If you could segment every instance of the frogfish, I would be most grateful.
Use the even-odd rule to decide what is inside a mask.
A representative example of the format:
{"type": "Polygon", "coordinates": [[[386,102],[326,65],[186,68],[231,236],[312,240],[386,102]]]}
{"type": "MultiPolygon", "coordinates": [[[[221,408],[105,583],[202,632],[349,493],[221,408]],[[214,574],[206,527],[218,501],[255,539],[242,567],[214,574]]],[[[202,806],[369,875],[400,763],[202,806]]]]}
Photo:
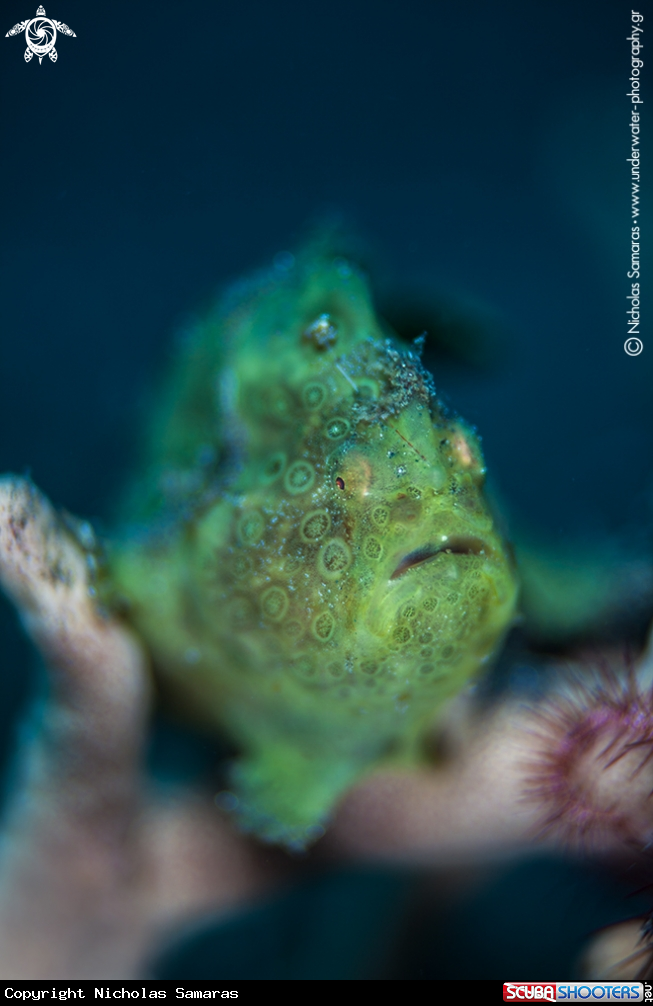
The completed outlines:
{"type": "Polygon", "coordinates": [[[292,849],[303,849],[321,836],[340,798],[357,781],[382,765],[411,765],[423,760],[424,738],[446,701],[464,688],[490,662],[514,616],[517,589],[512,560],[484,495],[485,464],[475,430],[444,407],[421,360],[421,345],[403,343],[376,314],[367,280],[359,266],[316,244],[234,288],[188,338],[151,425],[148,455],[131,494],[128,529],[110,548],[107,561],[108,592],[148,646],[157,675],[177,705],[229,737],[240,753],[230,773],[229,805],[245,830],[292,849]]]}

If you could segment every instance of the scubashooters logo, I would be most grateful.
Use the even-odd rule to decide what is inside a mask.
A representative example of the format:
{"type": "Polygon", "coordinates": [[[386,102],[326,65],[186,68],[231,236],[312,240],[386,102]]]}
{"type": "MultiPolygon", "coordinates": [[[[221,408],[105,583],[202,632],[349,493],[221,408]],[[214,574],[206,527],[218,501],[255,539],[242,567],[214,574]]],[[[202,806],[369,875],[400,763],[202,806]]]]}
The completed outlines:
{"type": "Polygon", "coordinates": [[[63,35],[76,37],[75,33],[65,24],[45,16],[44,6],[39,6],[34,18],[16,24],[6,33],[6,37],[18,35],[24,31],[27,45],[24,55],[25,62],[30,62],[34,55],[38,56],[40,64],[44,56],[48,55],[52,62],[56,62],[58,55],[55,45],[58,30],[63,35]]]}
{"type": "Polygon", "coordinates": [[[523,982],[503,983],[503,1001],[508,1002],[528,1001],[535,1002],[564,1002],[577,1004],[583,1001],[593,1003],[618,1000],[620,1003],[626,1000],[632,1002],[640,1002],[647,998],[644,994],[644,986],[642,982],[616,982],[612,981],[602,982],[589,981],[587,982],[569,982],[561,983],[555,982],[543,983],[523,982]]]}

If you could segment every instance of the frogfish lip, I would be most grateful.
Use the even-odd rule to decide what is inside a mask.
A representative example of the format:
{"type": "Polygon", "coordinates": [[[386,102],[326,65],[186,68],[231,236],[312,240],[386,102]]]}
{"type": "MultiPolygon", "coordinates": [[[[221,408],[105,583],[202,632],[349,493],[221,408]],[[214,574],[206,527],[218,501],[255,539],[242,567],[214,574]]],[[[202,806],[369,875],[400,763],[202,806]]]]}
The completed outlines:
{"type": "Polygon", "coordinates": [[[441,554],[475,555],[486,554],[490,551],[486,542],[479,538],[471,535],[454,535],[438,543],[428,543],[406,554],[402,557],[389,577],[390,581],[396,580],[404,576],[412,569],[425,563],[441,554]]]}
{"type": "MultiPolygon", "coordinates": [[[[469,558],[481,558],[474,565],[482,571],[484,578],[494,580],[504,560],[500,546],[491,533],[479,535],[477,528],[460,526],[441,532],[430,538],[413,535],[401,546],[388,555],[373,592],[365,600],[363,611],[359,612],[358,625],[364,624],[371,635],[385,639],[390,628],[405,604],[420,606],[427,597],[459,590],[469,569],[469,558]]],[[[433,614],[433,619],[437,622],[441,616],[433,614]]]]}

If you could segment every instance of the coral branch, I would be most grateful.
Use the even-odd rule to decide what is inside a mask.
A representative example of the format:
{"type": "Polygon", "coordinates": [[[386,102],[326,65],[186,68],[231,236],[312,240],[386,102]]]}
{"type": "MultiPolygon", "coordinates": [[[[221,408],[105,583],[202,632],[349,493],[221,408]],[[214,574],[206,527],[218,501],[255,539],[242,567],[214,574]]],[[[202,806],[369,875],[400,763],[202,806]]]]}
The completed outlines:
{"type": "Polygon", "coordinates": [[[653,965],[653,948],[647,920],[637,918],[604,929],[591,941],[582,958],[581,965],[583,977],[591,980],[608,981],[640,981],[650,979],[653,965]]]}
{"type": "Polygon", "coordinates": [[[400,771],[379,772],[351,791],[342,803],[333,826],[325,841],[333,854],[431,864],[470,862],[513,854],[530,844],[541,829],[541,809],[536,803],[523,799],[529,777],[528,760],[533,750],[533,714],[518,707],[500,710],[489,722],[477,721],[471,714],[458,736],[459,748],[444,767],[416,772],[400,771]]]}
{"type": "Polygon", "coordinates": [[[255,850],[230,832],[208,799],[187,795],[174,801],[156,800],[147,794],[140,766],[149,700],[149,683],[141,645],[120,624],[97,613],[89,590],[84,553],[64,529],[46,500],[26,480],[0,479],[0,581],[17,604],[27,629],[47,660],[51,687],[20,757],[17,786],[9,804],[0,851],[0,975],[4,978],[127,978],[141,975],[156,949],[174,929],[220,911],[263,889],[273,875],[255,850]]]}
{"type": "Polygon", "coordinates": [[[653,837],[653,699],[650,689],[650,652],[635,670],[618,660],[608,669],[579,666],[561,673],[547,700],[539,708],[511,703],[484,720],[470,712],[458,738],[458,752],[444,768],[416,773],[380,772],[352,791],[343,802],[328,842],[340,854],[422,862],[468,861],[509,854],[534,845],[553,846],[596,854],[620,854],[647,850],[653,837]]]}

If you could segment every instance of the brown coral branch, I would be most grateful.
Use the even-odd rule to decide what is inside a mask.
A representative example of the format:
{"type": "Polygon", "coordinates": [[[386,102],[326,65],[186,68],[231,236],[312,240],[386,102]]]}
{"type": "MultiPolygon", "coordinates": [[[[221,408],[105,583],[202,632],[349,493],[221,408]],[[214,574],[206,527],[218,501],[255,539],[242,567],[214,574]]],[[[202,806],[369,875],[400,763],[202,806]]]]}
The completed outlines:
{"type": "Polygon", "coordinates": [[[328,842],[337,854],[424,863],[467,862],[515,853],[538,845],[602,855],[644,853],[653,841],[653,803],[649,797],[653,780],[652,749],[641,758],[640,748],[653,745],[653,696],[650,692],[650,651],[635,668],[624,665],[600,669],[590,665],[565,669],[540,707],[510,702],[485,718],[474,714],[472,705],[458,737],[458,752],[444,767],[416,772],[388,772],[375,774],[344,799],[328,842]]]}
{"type": "Polygon", "coordinates": [[[141,976],[157,947],[176,929],[224,910],[261,891],[273,875],[258,851],[231,833],[208,798],[187,794],[176,799],[158,800],[149,793],[141,771],[141,754],[146,729],[150,690],[145,657],[137,640],[116,621],[100,616],[90,595],[84,553],[67,533],[47,501],[25,479],[0,479],[0,580],[19,608],[24,624],[47,661],[51,687],[32,736],[21,753],[18,785],[8,807],[0,852],[0,975],[4,978],[124,978],[141,976]]]}

